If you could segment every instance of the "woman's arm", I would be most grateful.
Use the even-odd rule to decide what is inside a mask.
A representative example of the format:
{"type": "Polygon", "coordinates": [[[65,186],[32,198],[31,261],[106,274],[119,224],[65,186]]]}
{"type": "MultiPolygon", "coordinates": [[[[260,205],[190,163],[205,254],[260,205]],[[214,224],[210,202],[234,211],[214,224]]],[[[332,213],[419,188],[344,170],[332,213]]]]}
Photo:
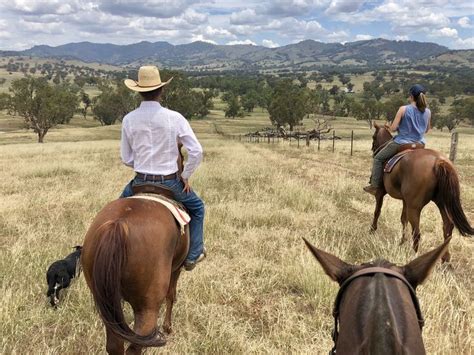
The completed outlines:
{"type": "Polygon", "coordinates": [[[427,127],[425,133],[425,134],[429,132],[431,128],[431,113],[430,111],[428,118],[428,122],[427,127]]]}
{"type": "Polygon", "coordinates": [[[385,125],[385,126],[388,130],[392,132],[396,132],[397,131],[402,118],[405,113],[405,106],[401,106],[398,111],[391,125],[385,125]]]}

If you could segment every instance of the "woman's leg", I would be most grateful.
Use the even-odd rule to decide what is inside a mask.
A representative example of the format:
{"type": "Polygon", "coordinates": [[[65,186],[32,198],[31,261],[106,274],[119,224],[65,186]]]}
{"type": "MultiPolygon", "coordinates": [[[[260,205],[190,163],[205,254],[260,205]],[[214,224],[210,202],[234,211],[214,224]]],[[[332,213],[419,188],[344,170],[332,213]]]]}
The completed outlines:
{"type": "Polygon", "coordinates": [[[391,141],[382,149],[375,156],[373,162],[372,173],[370,182],[370,186],[378,188],[382,186],[383,182],[383,164],[397,153],[399,148],[399,144],[393,141],[391,141]]]}

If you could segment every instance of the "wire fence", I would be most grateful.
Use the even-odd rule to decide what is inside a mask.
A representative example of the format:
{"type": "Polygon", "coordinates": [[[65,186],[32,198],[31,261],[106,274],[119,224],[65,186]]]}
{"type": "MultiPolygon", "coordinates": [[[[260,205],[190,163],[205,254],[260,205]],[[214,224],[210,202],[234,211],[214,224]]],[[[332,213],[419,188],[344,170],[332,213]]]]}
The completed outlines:
{"type": "MultiPolygon", "coordinates": [[[[339,150],[343,151],[347,150],[350,156],[353,156],[355,152],[354,146],[356,139],[355,140],[354,130],[351,130],[350,135],[343,136],[336,134],[336,130],[332,130],[332,135],[328,136],[312,138],[307,134],[303,133],[299,134],[298,132],[292,136],[288,136],[284,137],[276,135],[270,135],[237,134],[226,134],[220,131],[216,128],[216,132],[225,138],[247,143],[262,144],[287,144],[298,148],[315,146],[318,152],[323,148],[321,142],[330,142],[328,147],[325,143],[326,151],[336,152],[336,148],[340,148],[339,150]]],[[[458,132],[452,132],[451,139],[449,158],[453,163],[456,159],[459,136],[458,132]]],[[[370,147],[367,146],[367,139],[363,139],[365,144],[364,149],[365,153],[370,147]]]]}
{"type": "Polygon", "coordinates": [[[337,147],[345,146],[347,142],[347,147],[351,156],[354,154],[354,144],[355,140],[354,131],[352,130],[349,136],[343,136],[336,134],[336,130],[333,130],[331,135],[322,137],[311,138],[308,134],[296,132],[293,136],[288,136],[284,137],[275,135],[244,135],[240,134],[236,135],[225,134],[222,132],[217,132],[222,136],[226,138],[242,142],[260,144],[282,144],[286,143],[290,146],[294,146],[298,148],[305,147],[316,147],[317,151],[322,150],[322,142],[329,142],[330,146],[325,145],[330,151],[335,152],[337,147]],[[341,142],[337,144],[336,142],[341,142]]]}

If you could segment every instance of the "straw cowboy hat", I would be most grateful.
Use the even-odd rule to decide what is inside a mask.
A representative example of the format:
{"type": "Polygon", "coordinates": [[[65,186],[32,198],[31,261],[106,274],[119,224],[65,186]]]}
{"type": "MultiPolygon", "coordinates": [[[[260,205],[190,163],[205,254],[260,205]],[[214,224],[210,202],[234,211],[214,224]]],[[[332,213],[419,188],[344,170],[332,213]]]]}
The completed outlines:
{"type": "Polygon", "coordinates": [[[134,91],[141,92],[145,92],[152,91],[159,88],[164,86],[170,83],[173,78],[170,78],[167,82],[162,82],[158,68],[155,66],[143,66],[139,68],[138,77],[138,82],[134,80],[130,79],[125,79],[124,82],[126,86],[130,89],[134,91]]]}

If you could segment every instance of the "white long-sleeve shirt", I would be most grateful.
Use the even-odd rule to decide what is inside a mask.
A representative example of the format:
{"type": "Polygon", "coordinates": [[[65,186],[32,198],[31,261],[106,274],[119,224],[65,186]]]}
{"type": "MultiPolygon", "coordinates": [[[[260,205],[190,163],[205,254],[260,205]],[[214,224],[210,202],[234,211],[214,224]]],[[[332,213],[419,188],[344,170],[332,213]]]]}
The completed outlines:
{"type": "Polygon", "coordinates": [[[121,152],[121,157],[124,164],[133,168],[138,173],[156,175],[168,175],[178,172],[178,142],[181,142],[188,152],[188,158],[181,176],[187,180],[202,161],[202,148],[187,120],[179,113],[163,107],[156,101],[143,101],[139,107],[125,116],[122,123],[121,152]]]}

